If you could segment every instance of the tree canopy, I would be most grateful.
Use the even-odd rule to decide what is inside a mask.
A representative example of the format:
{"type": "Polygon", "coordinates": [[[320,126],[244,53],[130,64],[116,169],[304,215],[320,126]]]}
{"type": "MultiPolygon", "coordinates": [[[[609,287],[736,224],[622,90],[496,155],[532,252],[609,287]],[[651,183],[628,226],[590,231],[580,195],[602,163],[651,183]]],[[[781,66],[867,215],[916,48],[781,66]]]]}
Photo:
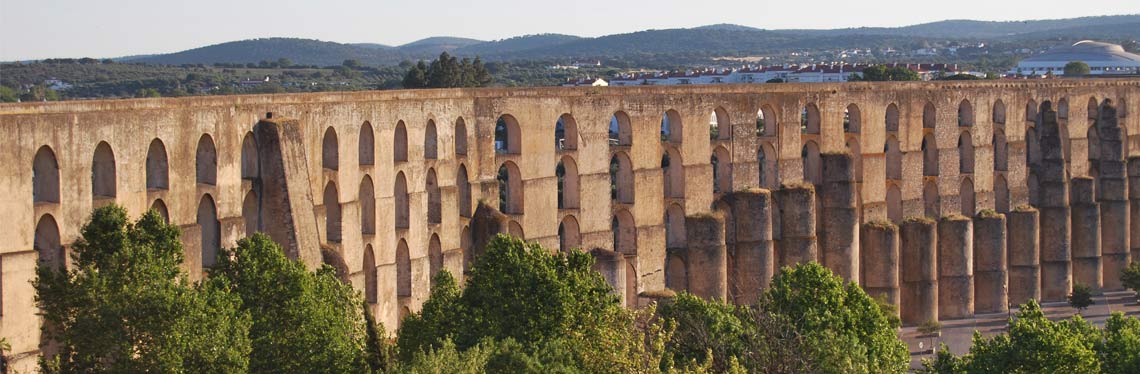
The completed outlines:
{"type": "Polygon", "coordinates": [[[466,58],[459,60],[443,51],[437,59],[428,64],[422,61],[411,67],[406,74],[403,82],[404,88],[412,89],[419,88],[447,88],[480,87],[489,85],[492,81],[491,75],[478,56],[473,60],[466,58]]]}
{"type": "Polygon", "coordinates": [[[1066,64],[1063,69],[1065,76],[1079,76],[1088,75],[1090,72],[1090,68],[1088,64],[1084,62],[1080,61],[1073,61],[1066,64]]]}
{"type": "Polygon", "coordinates": [[[860,77],[851,80],[866,81],[916,81],[921,80],[920,76],[915,72],[903,66],[888,67],[885,65],[874,65],[864,69],[860,77]]]}

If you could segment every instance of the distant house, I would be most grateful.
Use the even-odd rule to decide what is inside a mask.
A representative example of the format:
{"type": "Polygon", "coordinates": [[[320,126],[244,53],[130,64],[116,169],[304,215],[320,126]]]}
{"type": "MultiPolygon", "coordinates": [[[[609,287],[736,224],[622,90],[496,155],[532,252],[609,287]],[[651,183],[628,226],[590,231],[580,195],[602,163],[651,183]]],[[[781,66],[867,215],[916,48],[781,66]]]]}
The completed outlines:
{"type": "Polygon", "coordinates": [[[1015,68],[1011,69],[1008,73],[1012,75],[1032,76],[1037,75],[1048,75],[1059,76],[1064,75],[1064,66],[1070,62],[1080,61],[1090,65],[1090,75],[1107,75],[1140,74],[1140,55],[1126,52],[1121,45],[1085,40],[1069,46],[1056,47],[1038,55],[1021,60],[1015,68]]]}
{"type": "Polygon", "coordinates": [[[607,81],[601,78],[588,78],[576,79],[570,79],[561,86],[568,87],[591,86],[597,87],[602,86],[602,87],[610,85],[607,81]]]}
{"type": "Polygon", "coordinates": [[[244,79],[240,81],[240,85],[244,87],[255,86],[270,82],[270,76],[266,75],[263,79],[258,80],[252,79],[244,79]]]}

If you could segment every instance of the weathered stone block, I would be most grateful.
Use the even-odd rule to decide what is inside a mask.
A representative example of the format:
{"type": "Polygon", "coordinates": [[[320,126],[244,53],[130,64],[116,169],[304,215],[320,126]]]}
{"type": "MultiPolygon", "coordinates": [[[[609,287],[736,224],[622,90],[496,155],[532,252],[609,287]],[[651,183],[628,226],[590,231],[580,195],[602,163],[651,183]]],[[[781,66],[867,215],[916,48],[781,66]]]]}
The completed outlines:
{"type": "Polygon", "coordinates": [[[859,218],[857,210],[853,208],[825,208],[825,214],[821,217],[823,226],[823,261],[824,265],[846,280],[858,282],[859,278],[859,218]]]}
{"type": "Polygon", "coordinates": [[[939,282],[939,293],[938,314],[940,320],[971,318],[974,314],[974,280],[972,276],[964,277],[940,277],[939,282]]]}
{"type": "Polygon", "coordinates": [[[975,313],[993,313],[1004,312],[1008,310],[1009,294],[1008,280],[1007,279],[1008,274],[1004,271],[989,271],[985,272],[977,272],[974,279],[975,287],[975,313]]]}
{"type": "Polygon", "coordinates": [[[903,282],[912,282],[933,281],[937,279],[937,238],[936,225],[933,220],[923,219],[909,219],[900,226],[901,264],[900,272],[903,282]]]}
{"type": "Polygon", "coordinates": [[[1021,305],[1031,299],[1036,300],[1041,300],[1040,286],[1041,282],[1040,275],[1040,269],[1036,266],[1013,266],[1009,273],[1009,302],[1015,306],[1021,305]]]}
{"type": "Polygon", "coordinates": [[[708,214],[695,216],[686,216],[685,221],[689,277],[688,288],[694,295],[708,299],[725,301],[728,297],[727,282],[727,255],[724,238],[724,218],[718,214],[708,214]]]}
{"type": "Polygon", "coordinates": [[[1039,244],[1039,212],[1035,209],[1030,208],[1030,210],[1016,210],[1009,213],[1008,234],[1009,234],[1008,247],[1009,252],[1008,261],[1010,266],[1031,266],[1036,267],[1040,263],[1039,244]]]}
{"type": "Polygon", "coordinates": [[[1066,300],[1071,291],[1072,281],[1071,263],[1069,261],[1059,262],[1055,262],[1043,261],[1041,265],[1041,300],[1047,302],[1062,302],[1066,300]]]}
{"type": "Polygon", "coordinates": [[[942,217],[938,224],[938,272],[940,280],[947,277],[967,277],[973,275],[973,233],[971,220],[965,217],[957,216],[942,217]]]}

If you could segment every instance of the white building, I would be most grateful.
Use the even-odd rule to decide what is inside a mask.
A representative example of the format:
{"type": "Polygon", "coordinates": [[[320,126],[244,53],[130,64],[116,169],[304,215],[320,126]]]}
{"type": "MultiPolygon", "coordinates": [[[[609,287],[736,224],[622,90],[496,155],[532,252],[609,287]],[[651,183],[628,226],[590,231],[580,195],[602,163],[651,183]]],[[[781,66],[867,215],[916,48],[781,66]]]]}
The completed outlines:
{"type": "Polygon", "coordinates": [[[1064,67],[1068,62],[1080,61],[1089,65],[1091,75],[1140,74],[1140,55],[1126,52],[1120,45],[1086,40],[1078,42],[1070,46],[1055,47],[1041,54],[1021,60],[1015,68],[1008,72],[1013,75],[1045,75],[1050,73],[1055,76],[1064,75],[1064,67]]]}

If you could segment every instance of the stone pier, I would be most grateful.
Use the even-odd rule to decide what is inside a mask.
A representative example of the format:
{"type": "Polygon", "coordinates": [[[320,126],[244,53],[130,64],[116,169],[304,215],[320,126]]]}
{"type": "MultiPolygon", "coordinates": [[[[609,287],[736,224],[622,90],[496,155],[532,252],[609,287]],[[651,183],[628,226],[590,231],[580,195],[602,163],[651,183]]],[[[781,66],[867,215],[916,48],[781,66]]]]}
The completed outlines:
{"type": "Polygon", "coordinates": [[[771,213],[772,215],[772,197],[768,190],[755,188],[736,192],[731,195],[732,214],[736,225],[735,232],[734,276],[729,282],[737,305],[751,305],[755,303],[764,290],[768,288],[775,271],[775,260],[773,247],[771,213]]]}
{"type": "MultiPolygon", "coordinates": [[[[1130,156],[1126,165],[1128,173],[1128,185],[1129,217],[1140,217],[1140,156],[1130,156]]],[[[1130,258],[1135,259],[1140,258],[1140,219],[1130,220],[1129,225],[1130,258]]]]}
{"type": "Polygon", "coordinates": [[[942,218],[938,223],[937,235],[938,251],[938,309],[939,320],[971,318],[974,314],[973,242],[973,231],[972,222],[969,218],[958,215],[950,215],[942,218]]]}
{"type": "Polygon", "coordinates": [[[777,200],[780,218],[780,226],[781,237],[778,244],[779,262],[780,267],[819,260],[816,232],[815,190],[813,185],[805,183],[785,184],[777,193],[777,200]]]}
{"type": "Polygon", "coordinates": [[[689,262],[689,291],[695,295],[706,299],[726,301],[728,296],[727,285],[727,256],[724,235],[724,218],[718,214],[701,214],[703,215],[687,216],[685,220],[687,246],[686,250],[689,262]]]}
{"type": "Polygon", "coordinates": [[[899,278],[900,255],[899,240],[899,227],[887,221],[874,221],[863,224],[860,239],[862,273],[860,277],[865,291],[872,297],[885,297],[886,301],[893,305],[900,305],[899,278]]]}
{"type": "Polygon", "coordinates": [[[615,291],[621,300],[622,305],[628,305],[627,302],[625,292],[620,292],[626,288],[626,277],[631,275],[626,275],[626,261],[623,255],[617,252],[599,248],[589,251],[595,262],[592,269],[600,273],[606,281],[615,291]]]}
{"type": "Polygon", "coordinates": [[[1100,207],[1102,266],[1102,281],[1105,290],[1121,290],[1120,274],[1130,261],[1130,243],[1129,185],[1126,174],[1124,146],[1126,140],[1124,130],[1119,126],[1116,108],[1110,100],[1105,100],[1100,107],[1097,128],[1100,142],[1098,201],[1100,207]]]}
{"type": "Polygon", "coordinates": [[[1101,234],[1100,209],[1095,200],[1095,181],[1090,177],[1076,177],[1071,180],[1071,202],[1072,244],[1072,265],[1073,281],[1091,287],[1094,291],[1102,289],[1101,247],[1101,234]]]}
{"type": "Polygon", "coordinates": [[[900,227],[901,263],[901,306],[900,311],[902,323],[908,326],[918,325],[929,320],[937,320],[939,315],[939,295],[937,265],[937,234],[935,221],[924,217],[911,217],[904,221],[900,227]]]}
{"type": "Polygon", "coordinates": [[[984,210],[973,218],[973,251],[975,290],[975,313],[991,313],[1004,312],[1008,311],[1009,294],[1007,256],[1007,233],[1006,216],[989,210],[984,210]]]}
{"type": "Polygon", "coordinates": [[[1051,107],[1051,103],[1045,102],[1042,106],[1040,130],[1040,148],[1042,159],[1038,168],[1040,210],[1040,226],[1048,229],[1040,230],[1041,274],[1041,290],[1042,302],[1061,302],[1066,300],[1072,285],[1071,254],[1071,236],[1068,175],[1057,119],[1057,112],[1051,107]]]}
{"type": "Polygon", "coordinates": [[[859,233],[858,191],[854,176],[852,156],[848,153],[828,153],[821,156],[822,160],[824,181],[820,195],[822,210],[820,218],[822,225],[822,257],[824,265],[846,280],[859,283],[860,244],[859,233]]]}
{"type": "Polygon", "coordinates": [[[1030,206],[1026,205],[1017,208],[1009,213],[1008,230],[1008,236],[1009,288],[1009,303],[1018,306],[1031,299],[1040,301],[1040,266],[1039,243],[1039,212],[1030,206]]]}

